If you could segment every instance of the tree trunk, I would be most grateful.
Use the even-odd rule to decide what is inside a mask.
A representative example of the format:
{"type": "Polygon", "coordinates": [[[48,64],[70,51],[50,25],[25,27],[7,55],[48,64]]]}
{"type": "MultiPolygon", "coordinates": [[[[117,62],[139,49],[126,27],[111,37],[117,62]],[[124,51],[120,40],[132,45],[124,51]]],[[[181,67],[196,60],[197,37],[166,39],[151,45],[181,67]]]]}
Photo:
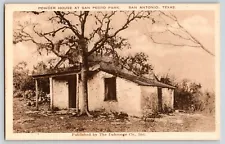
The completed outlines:
{"type": "Polygon", "coordinates": [[[80,115],[87,114],[89,116],[91,116],[90,112],[89,114],[88,103],[88,72],[89,68],[88,63],[87,54],[88,52],[87,45],[84,41],[81,45],[82,46],[81,50],[82,48],[82,57],[81,74],[81,90],[83,102],[83,104],[80,109],[80,115]]]}

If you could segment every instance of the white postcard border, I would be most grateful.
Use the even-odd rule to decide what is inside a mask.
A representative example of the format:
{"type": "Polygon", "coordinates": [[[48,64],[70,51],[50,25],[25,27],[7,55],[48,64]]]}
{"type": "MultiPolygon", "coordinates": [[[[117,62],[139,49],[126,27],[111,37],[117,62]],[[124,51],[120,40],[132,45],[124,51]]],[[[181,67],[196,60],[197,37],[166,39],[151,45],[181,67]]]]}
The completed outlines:
{"type": "MultiPolygon", "coordinates": [[[[37,11],[41,10],[40,7],[56,7],[56,9],[44,9],[48,11],[57,10],[58,6],[67,7],[85,7],[90,6],[90,9],[82,9],[85,10],[109,10],[108,8],[109,4],[6,4],[5,7],[5,135],[7,140],[218,140],[220,136],[220,23],[219,4],[110,4],[110,6],[118,6],[122,10],[131,10],[128,6],[141,6],[139,5],[147,6],[151,6],[151,9],[144,9],[147,10],[158,10],[158,8],[152,8],[155,7],[160,7],[160,10],[211,10],[215,11],[215,23],[216,33],[215,37],[216,59],[216,63],[215,67],[216,71],[216,132],[135,132],[103,133],[97,132],[99,133],[90,132],[92,133],[13,133],[13,82],[13,42],[13,11],[37,11]],[[162,6],[175,6],[175,9],[162,9],[162,6]],[[93,9],[93,6],[100,6],[98,7],[106,6],[106,8],[93,9]],[[118,135],[123,135],[121,136],[113,136],[113,134],[118,135]],[[90,135],[92,136],[80,136],[83,135],[90,135]],[[107,136],[103,136],[104,133],[107,136]]],[[[139,9],[131,9],[134,10],[141,10],[139,9]]]]}

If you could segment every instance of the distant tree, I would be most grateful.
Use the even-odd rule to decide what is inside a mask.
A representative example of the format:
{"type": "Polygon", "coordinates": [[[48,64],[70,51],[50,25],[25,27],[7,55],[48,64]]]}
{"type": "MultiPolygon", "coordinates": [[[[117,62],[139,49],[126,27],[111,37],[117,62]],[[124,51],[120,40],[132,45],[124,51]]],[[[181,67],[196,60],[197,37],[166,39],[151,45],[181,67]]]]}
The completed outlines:
{"type": "MultiPolygon", "coordinates": [[[[51,63],[48,62],[50,61],[46,62],[48,63],[41,61],[39,62],[34,66],[33,67],[32,73],[34,74],[35,73],[37,74],[49,72],[52,70],[51,63]]],[[[38,80],[40,91],[45,93],[49,93],[50,91],[49,85],[50,83],[48,78],[42,78],[38,80]]]]}
{"type": "Polygon", "coordinates": [[[201,108],[200,109],[202,95],[201,88],[201,84],[198,84],[194,82],[190,82],[189,80],[182,80],[181,82],[177,84],[177,90],[175,92],[175,101],[178,107],[182,107],[180,108],[188,110],[189,108],[194,106],[195,110],[200,110],[201,108]]]}
{"type": "Polygon", "coordinates": [[[18,90],[23,91],[30,90],[34,90],[35,88],[34,84],[34,80],[29,75],[29,69],[27,67],[27,63],[23,61],[23,62],[18,63],[17,65],[13,67],[13,81],[14,91],[18,90]]]}
{"type": "Polygon", "coordinates": [[[187,79],[184,79],[180,81],[178,81],[168,74],[165,75],[161,77],[161,81],[167,84],[169,84],[175,86],[174,99],[174,107],[175,109],[188,110],[193,109],[191,110],[197,111],[201,111],[213,114],[215,109],[215,96],[214,92],[211,92],[207,91],[203,92],[202,85],[199,83],[194,82],[187,79]]]}
{"type": "Polygon", "coordinates": [[[148,56],[145,53],[141,52],[139,53],[137,53],[134,55],[133,56],[131,55],[120,57],[118,59],[118,65],[123,69],[125,69],[129,71],[138,76],[143,76],[144,74],[148,74],[150,73],[148,72],[153,70],[153,67],[148,60],[148,56]]]}

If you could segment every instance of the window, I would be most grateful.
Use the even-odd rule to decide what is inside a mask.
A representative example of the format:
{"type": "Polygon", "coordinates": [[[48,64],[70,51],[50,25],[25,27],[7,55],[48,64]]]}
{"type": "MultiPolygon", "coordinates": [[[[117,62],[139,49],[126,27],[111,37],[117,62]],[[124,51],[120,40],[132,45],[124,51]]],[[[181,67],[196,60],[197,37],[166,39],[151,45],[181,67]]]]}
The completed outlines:
{"type": "Polygon", "coordinates": [[[105,101],[114,101],[112,100],[116,101],[117,100],[116,95],[116,77],[111,77],[113,78],[105,78],[104,82],[105,84],[105,101]]]}

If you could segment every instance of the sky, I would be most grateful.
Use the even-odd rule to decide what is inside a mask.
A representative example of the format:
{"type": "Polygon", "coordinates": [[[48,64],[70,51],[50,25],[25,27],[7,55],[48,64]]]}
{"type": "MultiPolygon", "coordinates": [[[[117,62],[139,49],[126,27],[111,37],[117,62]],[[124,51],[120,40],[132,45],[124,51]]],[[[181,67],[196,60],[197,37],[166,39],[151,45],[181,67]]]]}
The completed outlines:
{"type": "MultiPolygon", "coordinates": [[[[152,31],[159,31],[164,28],[159,24],[151,25],[149,20],[147,21],[141,21],[135,22],[127,29],[121,33],[121,37],[122,36],[128,39],[131,45],[132,49],[128,50],[124,50],[122,53],[126,55],[127,53],[144,52],[149,56],[149,62],[153,65],[156,75],[164,75],[169,74],[176,77],[177,80],[185,79],[189,79],[193,81],[201,83],[204,89],[214,90],[215,84],[215,58],[199,48],[191,47],[183,46],[185,47],[176,47],[156,44],[152,42],[148,35],[152,31]]],[[[182,26],[190,33],[195,37],[209,50],[214,53],[215,49],[215,39],[214,41],[215,32],[214,15],[213,11],[172,11],[171,13],[175,15],[182,26]]],[[[46,60],[55,57],[54,55],[39,55],[35,45],[29,42],[28,43],[22,42],[14,45],[14,65],[18,64],[21,61],[26,61],[31,69],[38,61],[46,60]]],[[[26,21],[39,22],[43,26],[42,30],[44,31],[50,29],[52,26],[43,19],[32,17],[28,14],[22,14],[14,13],[14,26],[16,26],[18,21],[22,22],[26,21]]],[[[163,41],[168,41],[181,42],[180,38],[173,38],[168,35],[157,35],[158,40],[163,41]]],[[[114,20],[115,27],[118,27],[122,23],[124,18],[119,15],[114,20]],[[117,22],[119,18],[121,21],[117,22]]],[[[90,26],[87,27],[87,29],[92,30],[91,23],[90,21],[90,26]]]]}

